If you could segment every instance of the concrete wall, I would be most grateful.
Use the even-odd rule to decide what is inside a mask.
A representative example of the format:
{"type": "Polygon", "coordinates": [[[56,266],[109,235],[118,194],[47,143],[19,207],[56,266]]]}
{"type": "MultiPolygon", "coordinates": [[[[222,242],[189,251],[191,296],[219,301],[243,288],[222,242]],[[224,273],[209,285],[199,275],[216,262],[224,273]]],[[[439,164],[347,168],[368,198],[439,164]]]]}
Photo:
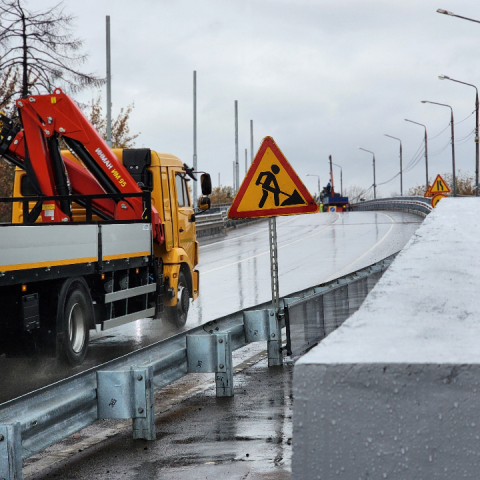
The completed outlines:
{"type": "Polygon", "coordinates": [[[427,218],[372,291],[361,308],[339,328],[297,362],[294,375],[294,392],[293,479],[441,479],[480,479],[480,199],[469,198],[443,199],[427,218]]]}

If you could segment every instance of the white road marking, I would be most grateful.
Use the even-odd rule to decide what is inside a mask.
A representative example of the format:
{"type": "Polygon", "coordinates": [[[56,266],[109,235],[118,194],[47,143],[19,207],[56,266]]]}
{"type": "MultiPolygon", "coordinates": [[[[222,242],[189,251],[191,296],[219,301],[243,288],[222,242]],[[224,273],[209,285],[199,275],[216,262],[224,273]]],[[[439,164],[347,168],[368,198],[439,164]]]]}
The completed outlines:
{"type": "MultiPolygon", "coordinates": [[[[229,264],[206,271],[201,271],[201,275],[203,275],[220,270],[221,269],[225,268],[256,258],[269,254],[269,250],[261,253],[229,264]]],[[[287,247],[305,240],[314,236],[318,235],[335,224],[341,219],[340,214],[337,213],[338,218],[333,222],[321,230],[310,235],[306,236],[294,241],[284,245],[278,247],[279,250],[283,248],[287,247]]]]}
{"type": "MultiPolygon", "coordinates": [[[[206,248],[211,246],[215,246],[221,243],[223,243],[237,240],[238,239],[258,234],[259,233],[268,230],[268,227],[266,227],[251,233],[239,236],[216,242],[206,245],[201,246],[198,248],[206,248]]],[[[281,223],[280,226],[281,226],[294,220],[296,218],[294,217],[293,217],[281,223]]]]}
{"type": "Polygon", "coordinates": [[[390,227],[386,234],[373,246],[363,254],[352,262],[326,279],[325,282],[328,282],[332,280],[341,276],[341,273],[359,261],[369,253],[380,245],[387,237],[391,232],[395,224],[395,220],[390,215],[380,212],[376,212],[378,213],[387,216],[391,221],[390,227]]]}

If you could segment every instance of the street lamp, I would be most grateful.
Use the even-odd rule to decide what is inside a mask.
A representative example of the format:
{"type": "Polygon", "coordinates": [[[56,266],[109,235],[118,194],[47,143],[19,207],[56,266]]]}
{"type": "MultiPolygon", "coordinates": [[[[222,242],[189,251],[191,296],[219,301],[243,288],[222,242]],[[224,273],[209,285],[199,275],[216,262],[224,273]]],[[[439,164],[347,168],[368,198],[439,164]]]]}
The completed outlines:
{"type": "Polygon", "coordinates": [[[470,18],[458,15],[453,13],[453,12],[442,9],[437,9],[437,13],[439,13],[455,17],[460,18],[474,22],[479,23],[480,23],[480,21],[470,18]]]}
{"type": "Polygon", "coordinates": [[[398,140],[400,143],[400,195],[403,196],[403,177],[402,158],[402,143],[400,139],[387,134],[383,134],[386,136],[390,138],[398,140]]]}
{"type": "Polygon", "coordinates": [[[340,168],[341,172],[340,174],[341,190],[341,195],[343,198],[343,171],[341,166],[337,164],[332,162],[332,164],[340,168]]]}
{"type": "Polygon", "coordinates": [[[423,103],[428,103],[443,106],[450,108],[451,112],[451,133],[452,155],[452,159],[453,181],[453,192],[454,198],[456,195],[456,187],[455,164],[455,159],[454,136],[454,120],[453,111],[452,107],[446,104],[436,103],[438,102],[424,101],[420,101],[423,103]]]}
{"type": "Polygon", "coordinates": [[[476,167],[475,171],[476,181],[476,191],[475,196],[478,196],[479,184],[479,139],[478,135],[479,131],[479,101],[478,90],[476,86],[468,83],[453,79],[445,75],[441,75],[437,77],[441,80],[446,79],[458,83],[473,87],[476,91],[476,101],[475,105],[476,117],[475,138],[476,148],[476,167]]]}
{"type": "Polygon", "coordinates": [[[320,197],[320,187],[321,183],[320,180],[320,176],[315,174],[306,174],[306,176],[316,176],[318,179],[318,193],[320,197]]]}
{"type": "Polygon", "coordinates": [[[374,199],[376,199],[376,180],[375,161],[375,156],[374,152],[365,149],[361,147],[358,147],[359,149],[373,154],[373,183],[374,195],[374,199]]]}
{"type": "Polygon", "coordinates": [[[426,175],[426,190],[427,192],[429,186],[428,173],[428,143],[427,130],[426,126],[417,122],[411,121],[413,120],[404,119],[405,121],[413,123],[424,127],[425,131],[425,155],[426,175]]]}

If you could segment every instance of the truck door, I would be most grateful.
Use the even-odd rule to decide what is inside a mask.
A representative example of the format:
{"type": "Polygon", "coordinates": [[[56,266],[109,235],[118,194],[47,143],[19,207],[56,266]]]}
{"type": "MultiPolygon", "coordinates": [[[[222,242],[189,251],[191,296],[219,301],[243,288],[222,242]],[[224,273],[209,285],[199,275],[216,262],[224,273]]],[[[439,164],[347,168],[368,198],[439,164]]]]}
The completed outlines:
{"type": "Polygon", "coordinates": [[[177,226],[178,230],[179,246],[185,250],[191,262],[194,262],[195,245],[196,231],[194,217],[194,211],[191,202],[188,187],[188,183],[183,174],[179,172],[175,172],[175,186],[177,195],[178,215],[178,219],[177,226]]]}

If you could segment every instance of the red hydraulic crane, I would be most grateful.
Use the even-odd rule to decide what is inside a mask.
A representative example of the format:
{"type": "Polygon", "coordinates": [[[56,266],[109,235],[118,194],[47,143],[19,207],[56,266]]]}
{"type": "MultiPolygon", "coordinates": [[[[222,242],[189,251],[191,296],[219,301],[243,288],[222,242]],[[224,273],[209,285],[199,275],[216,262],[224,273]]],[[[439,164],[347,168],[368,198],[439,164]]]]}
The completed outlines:
{"type": "MultiPolygon", "coordinates": [[[[80,195],[125,194],[119,201],[108,198],[97,198],[92,200],[92,206],[99,215],[116,220],[129,220],[145,218],[144,205],[141,197],[128,197],[128,194],[143,192],[100,135],[69,96],[57,88],[52,95],[36,95],[17,100],[17,105],[22,129],[13,121],[3,116],[1,120],[3,124],[0,147],[0,155],[25,169],[33,187],[39,196],[62,196],[62,200],[51,200],[42,202],[42,222],[72,222],[71,202],[64,197],[71,194],[80,195]],[[61,137],[69,148],[86,168],[61,155],[58,141],[61,137]]],[[[157,211],[152,206],[152,227],[155,241],[161,244],[164,240],[163,226],[157,211]]]]}

